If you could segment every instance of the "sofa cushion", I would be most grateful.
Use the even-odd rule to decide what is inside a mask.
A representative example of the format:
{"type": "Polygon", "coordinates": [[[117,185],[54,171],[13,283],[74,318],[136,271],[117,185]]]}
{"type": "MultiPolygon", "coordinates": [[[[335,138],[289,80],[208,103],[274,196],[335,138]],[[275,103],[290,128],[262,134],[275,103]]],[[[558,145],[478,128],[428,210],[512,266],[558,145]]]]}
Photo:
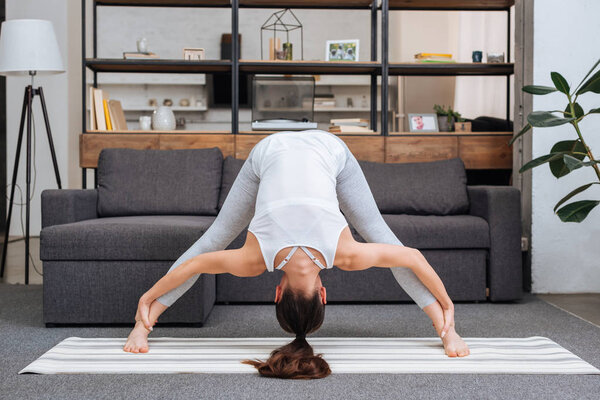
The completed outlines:
{"type": "Polygon", "coordinates": [[[47,227],[40,232],[40,259],[45,260],[166,260],[174,261],[188,249],[197,239],[201,237],[212,223],[216,217],[210,216],[163,215],[145,216],[111,217],[94,219],[47,227]]]}
{"type": "Polygon", "coordinates": [[[98,166],[98,216],[103,217],[138,215],[216,215],[220,188],[223,156],[219,148],[167,150],[144,150],[113,148],[103,149],[99,155],[98,166]]]}
{"type": "Polygon", "coordinates": [[[221,188],[219,197],[218,206],[219,210],[220,210],[231,188],[245,161],[244,159],[237,159],[232,156],[228,156],[223,160],[222,179],[221,188]]]}
{"type": "MultiPolygon", "coordinates": [[[[490,247],[489,226],[486,220],[479,217],[467,215],[429,216],[398,214],[382,214],[384,220],[399,240],[406,246],[421,249],[444,249],[477,248],[486,249],[490,247]]],[[[353,236],[359,241],[365,241],[355,227],[350,226],[353,236]]]]}
{"type": "Polygon", "coordinates": [[[365,161],[360,160],[359,162],[378,206],[382,213],[396,214],[437,215],[464,214],[468,212],[469,206],[466,183],[466,172],[462,160],[458,158],[430,162],[408,163],[384,163],[365,161]]]}

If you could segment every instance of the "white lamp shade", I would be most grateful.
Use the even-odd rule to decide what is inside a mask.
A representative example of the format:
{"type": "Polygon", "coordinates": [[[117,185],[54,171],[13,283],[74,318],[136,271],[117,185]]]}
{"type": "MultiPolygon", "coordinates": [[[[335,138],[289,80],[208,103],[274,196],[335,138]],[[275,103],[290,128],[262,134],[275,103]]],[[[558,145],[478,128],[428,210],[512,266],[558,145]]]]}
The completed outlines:
{"type": "Polygon", "coordinates": [[[32,19],[5,20],[1,25],[0,38],[0,75],[22,75],[34,71],[39,74],[50,74],[64,72],[63,64],[52,21],[32,19]]]}

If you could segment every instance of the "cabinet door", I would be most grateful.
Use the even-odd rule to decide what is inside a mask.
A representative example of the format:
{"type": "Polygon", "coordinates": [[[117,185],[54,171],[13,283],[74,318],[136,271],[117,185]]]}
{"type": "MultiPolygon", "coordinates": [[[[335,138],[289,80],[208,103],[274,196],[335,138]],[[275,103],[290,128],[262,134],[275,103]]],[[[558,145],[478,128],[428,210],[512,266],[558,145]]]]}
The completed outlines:
{"type": "Polygon", "coordinates": [[[386,153],[385,162],[398,163],[423,162],[448,159],[458,157],[458,138],[455,136],[409,136],[411,137],[402,136],[396,137],[388,136],[386,139],[386,153]]]}

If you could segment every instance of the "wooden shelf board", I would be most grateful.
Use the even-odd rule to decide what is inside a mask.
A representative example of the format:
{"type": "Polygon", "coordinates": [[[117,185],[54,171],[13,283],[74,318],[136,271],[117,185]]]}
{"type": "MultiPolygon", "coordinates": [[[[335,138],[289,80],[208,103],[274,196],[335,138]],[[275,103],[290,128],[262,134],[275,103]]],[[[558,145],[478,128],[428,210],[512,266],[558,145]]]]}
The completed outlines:
{"type": "Polygon", "coordinates": [[[514,73],[514,64],[510,63],[419,63],[413,62],[411,63],[390,63],[389,68],[389,75],[447,76],[468,75],[510,75],[514,73]]]}
{"type": "Polygon", "coordinates": [[[375,73],[381,69],[381,63],[369,61],[361,62],[327,61],[301,61],[297,60],[293,61],[277,60],[240,60],[239,66],[240,72],[244,72],[261,74],[346,74],[351,75],[375,73]]]}
{"type": "Polygon", "coordinates": [[[470,11],[492,11],[507,10],[514,4],[515,0],[389,0],[389,10],[455,10],[470,11]]]}
{"type": "Polygon", "coordinates": [[[169,73],[198,73],[227,72],[231,71],[231,61],[227,60],[212,60],[190,61],[175,59],[145,59],[141,60],[123,59],[85,59],[86,66],[92,70],[98,72],[146,72],[169,73]]]}
{"type": "Polygon", "coordinates": [[[239,0],[239,7],[250,8],[303,8],[314,9],[318,8],[337,9],[370,9],[372,1],[378,1],[376,0],[325,0],[244,0],[239,0]]]}
{"type": "Polygon", "coordinates": [[[429,137],[442,136],[497,136],[507,136],[509,137],[513,136],[513,132],[503,131],[497,132],[423,132],[390,132],[388,136],[425,136],[429,137]]]}
{"type": "Polygon", "coordinates": [[[93,130],[89,130],[83,133],[84,135],[89,134],[117,135],[124,134],[145,134],[149,135],[168,134],[179,134],[183,135],[188,134],[230,134],[230,131],[220,131],[212,130],[214,131],[194,130],[175,130],[169,131],[147,130],[133,130],[115,131],[93,130]]]}
{"type": "Polygon", "coordinates": [[[230,0],[97,0],[95,4],[103,6],[125,6],[148,7],[230,7],[230,0]]]}
{"type": "MultiPolygon", "coordinates": [[[[296,8],[319,9],[327,8],[330,9],[369,9],[373,0],[337,0],[322,0],[324,1],[315,0],[240,0],[239,4],[240,8],[296,8]]],[[[97,5],[106,6],[126,6],[151,7],[231,7],[231,0],[97,0],[97,5]]]]}
{"type": "MultiPolygon", "coordinates": [[[[314,61],[254,60],[240,60],[239,66],[240,72],[264,74],[323,74],[342,75],[379,74],[381,70],[381,63],[372,61],[356,62],[332,61],[314,61]]],[[[231,62],[227,60],[212,60],[192,61],[168,59],[146,59],[142,60],[108,59],[86,59],[86,65],[92,70],[97,72],[164,73],[203,73],[226,72],[231,71],[231,62]]],[[[514,73],[514,64],[508,63],[390,63],[389,70],[389,75],[428,75],[432,76],[481,75],[510,75],[514,73]]]]}

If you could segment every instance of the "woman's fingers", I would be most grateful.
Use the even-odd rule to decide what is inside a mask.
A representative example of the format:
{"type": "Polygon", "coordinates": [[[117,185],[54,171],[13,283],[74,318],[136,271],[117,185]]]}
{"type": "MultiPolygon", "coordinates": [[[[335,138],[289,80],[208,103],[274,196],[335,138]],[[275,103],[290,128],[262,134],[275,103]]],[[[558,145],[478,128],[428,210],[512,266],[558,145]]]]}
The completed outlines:
{"type": "Polygon", "coordinates": [[[453,324],[454,318],[454,313],[453,309],[445,309],[443,310],[444,318],[444,324],[443,328],[441,332],[441,338],[443,338],[453,324]]]}
{"type": "Polygon", "coordinates": [[[138,305],[138,311],[141,319],[144,325],[148,330],[152,331],[152,327],[149,321],[149,304],[142,298],[141,298],[138,305]]]}

